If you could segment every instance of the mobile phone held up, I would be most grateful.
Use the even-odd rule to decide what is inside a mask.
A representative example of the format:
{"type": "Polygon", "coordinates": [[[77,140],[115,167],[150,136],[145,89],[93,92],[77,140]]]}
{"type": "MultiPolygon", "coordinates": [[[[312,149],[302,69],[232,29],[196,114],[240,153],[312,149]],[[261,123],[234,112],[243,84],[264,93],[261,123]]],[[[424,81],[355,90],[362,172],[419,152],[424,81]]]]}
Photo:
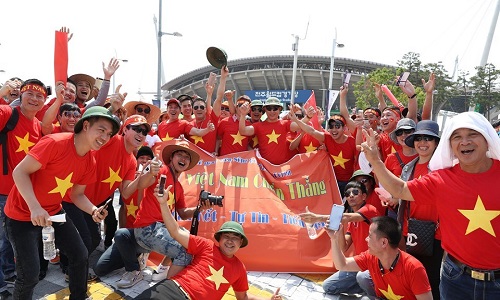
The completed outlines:
{"type": "Polygon", "coordinates": [[[164,194],[165,185],[166,181],[166,176],[165,174],[161,174],[160,177],[160,181],[158,190],[158,194],[159,196],[163,196],[164,194]]]}
{"type": "Polygon", "coordinates": [[[342,205],[334,204],[331,211],[328,228],[331,230],[335,230],[335,231],[339,230],[340,225],[344,210],[344,206],[342,205]]]}
{"type": "Polygon", "coordinates": [[[207,83],[209,86],[213,86],[215,83],[217,74],[212,72],[211,72],[209,76],[209,78],[207,82],[207,83]]]}
{"type": "Polygon", "coordinates": [[[407,81],[410,74],[410,72],[404,72],[404,73],[400,75],[397,81],[396,85],[399,86],[404,86],[406,85],[406,81],[407,81]]]}
{"type": "Polygon", "coordinates": [[[344,73],[343,78],[343,85],[346,87],[348,87],[350,81],[351,75],[351,73],[344,73]]]}

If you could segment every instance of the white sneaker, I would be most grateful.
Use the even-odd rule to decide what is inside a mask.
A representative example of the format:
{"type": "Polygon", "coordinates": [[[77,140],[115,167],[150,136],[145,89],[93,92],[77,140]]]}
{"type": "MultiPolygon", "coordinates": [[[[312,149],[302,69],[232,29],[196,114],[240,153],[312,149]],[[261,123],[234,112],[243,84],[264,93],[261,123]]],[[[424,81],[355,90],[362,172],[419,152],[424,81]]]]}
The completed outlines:
{"type": "Polygon", "coordinates": [[[145,269],[147,267],[147,263],[149,255],[149,253],[142,253],[138,256],[139,268],[141,271],[145,269]]]}
{"type": "Polygon", "coordinates": [[[169,266],[165,266],[161,265],[153,272],[152,277],[152,281],[159,281],[163,280],[167,278],[167,274],[168,272],[169,266]]]}
{"type": "Polygon", "coordinates": [[[143,279],[143,275],[141,271],[132,271],[130,272],[126,272],[116,284],[118,288],[129,288],[133,286],[137,283],[141,281],[143,279]]]}

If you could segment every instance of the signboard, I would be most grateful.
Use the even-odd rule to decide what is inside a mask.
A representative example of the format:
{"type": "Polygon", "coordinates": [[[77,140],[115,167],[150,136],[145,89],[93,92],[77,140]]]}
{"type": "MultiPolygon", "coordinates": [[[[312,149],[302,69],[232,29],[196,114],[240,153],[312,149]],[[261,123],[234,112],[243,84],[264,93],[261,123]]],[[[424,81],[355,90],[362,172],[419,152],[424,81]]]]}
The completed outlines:
{"type": "MultiPolygon", "coordinates": [[[[263,102],[270,97],[277,97],[283,103],[290,103],[291,97],[291,90],[248,90],[243,93],[248,96],[253,100],[260,100],[263,102]]],[[[305,103],[309,98],[311,94],[312,90],[295,90],[295,96],[294,103],[305,103]]]]}

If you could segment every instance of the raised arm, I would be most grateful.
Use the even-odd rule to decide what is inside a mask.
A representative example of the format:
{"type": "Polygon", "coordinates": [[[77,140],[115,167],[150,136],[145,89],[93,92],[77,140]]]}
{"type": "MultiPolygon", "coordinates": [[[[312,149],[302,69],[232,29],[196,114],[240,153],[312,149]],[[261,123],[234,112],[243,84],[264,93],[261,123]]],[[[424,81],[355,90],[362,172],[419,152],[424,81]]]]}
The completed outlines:
{"type": "Polygon", "coordinates": [[[347,105],[347,97],[348,89],[346,86],[342,86],[341,88],[340,86],[339,101],[339,105],[340,113],[344,118],[346,120],[347,124],[346,124],[350,132],[354,132],[354,131],[356,127],[353,120],[351,119],[347,105]]]}
{"type": "Polygon", "coordinates": [[[329,230],[326,226],[325,229],[330,237],[331,241],[332,253],[334,263],[337,270],[346,271],[362,271],[356,263],[353,257],[348,257],[346,258],[344,254],[342,249],[344,245],[341,241],[345,241],[344,231],[343,224],[341,224],[338,231],[329,230]]]}
{"type": "Polygon", "coordinates": [[[245,116],[249,113],[250,109],[250,107],[249,103],[245,103],[240,107],[238,108],[240,113],[239,124],[239,130],[240,134],[247,136],[250,136],[254,135],[255,131],[253,126],[252,125],[248,126],[246,126],[245,121],[245,116]]]}
{"type": "Polygon", "coordinates": [[[217,117],[220,117],[221,111],[221,106],[222,100],[224,97],[225,90],[227,77],[229,73],[227,66],[224,66],[221,70],[221,75],[218,88],[217,89],[217,93],[216,98],[214,102],[213,108],[214,112],[217,117]]]}
{"type": "Polygon", "coordinates": [[[382,89],[381,90],[381,85],[377,83],[374,83],[374,89],[375,95],[379,102],[377,108],[381,111],[387,107],[387,104],[386,104],[382,89]]]}
{"type": "Polygon", "coordinates": [[[53,122],[56,118],[64,97],[65,89],[63,82],[58,81],[56,84],[56,98],[53,104],[49,107],[45,113],[41,123],[43,136],[52,133],[54,127],[53,122]]]}
{"type": "Polygon", "coordinates": [[[162,196],[158,195],[158,186],[155,187],[154,193],[160,205],[163,221],[171,237],[181,244],[186,250],[188,247],[190,232],[186,230],[180,228],[177,222],[172,215],[168,203],[168,193],[172,187],[170,184],[165,190],[162,196]]]}
{"type": "Polygon", "coordinates": [[[316,130],[311,126],[302,122],[303,121],[298,120],[294,113],[291,110],[289,113],[289,117],[292,122],[297,125],[299,129],[308,134],[312,136],[320,142],[323,143],[325,138],[324,137],[324,132],[316,130]]]}
{"type": "Polygon", "coordinates": [[[422,120],[431,120],[432,116],[433,100],[433,94],[435,86],[435,74],[431,73],[427,82],[423,79],[422,80],[423,87],[426,94],[425,100],[422,109],[422,120]]]}
{"type": "Polygon", "coordinates": [[[207,117],[210,116],[212,109],[212,97],[215,86],[215,82],[213,85],[209,85],[208,82],[206,84],[205,82],[206,100],[206,111],[207,117]]]}
{"type": "Polygon", "coordinates": [[[104,75],[104,80],[98,94],[97,98],[88,105],[87,108],[94,106],[103,106],[105,102],[108,95],[110,84],[110,80],[111,78],[119,67],[119,62],[120,61],[115,58],[111,58],[107,66],[106,67],[104,62],[102,62],[102,66],[104,75]]]}
{"type": "Polygon", "coordinates": [[[399,86],[402,91],[407,95],[408,99],[408,106],[407,104],[408,112],[405,118],[409,118],[417,122],[418,122],[417,117],[417,105],[418,107],[417,99],[417,95],[415,91],[415,89],[412,83],[408,80],[407,79],[406,83],[399,86]]]}

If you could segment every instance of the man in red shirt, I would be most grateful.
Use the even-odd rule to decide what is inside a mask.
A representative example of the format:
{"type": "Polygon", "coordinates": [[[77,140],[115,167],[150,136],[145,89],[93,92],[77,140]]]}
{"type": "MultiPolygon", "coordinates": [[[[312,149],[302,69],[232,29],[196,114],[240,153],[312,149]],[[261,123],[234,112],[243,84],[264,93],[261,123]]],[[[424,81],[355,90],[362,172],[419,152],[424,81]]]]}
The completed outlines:
{"type": "MultiPolygon", "coordinates": [[[[52,223],[50,217],[64,212],[61,204],[64,197],[69,193],[73,202],[83,211],[91,216],[94,222],[101,222],[108,213],[103,207],[99,208],[92,204],[84,194],[85,186],[95,181],[95,160],[91,152],[101,149],[119,129],[119,123],[108,110],[102,107],[95,107],[88,110],[76,125],[74,133],[63,133],[45,136],[31,149],[29,153],[17,166],[13,172],[15,184],[9,194],[5,208],[5,227],[10,241],[16,254],[16,267],[17,275],[13,298],[18,299],[32,299],[34,289],[39,280],[38,273],[32,270],[39,270],[40,262],[38,249],[41,242],[42,227],[53,225],[55,232],[55,246],[68,256],[70,280],[69,287],[71,299],[83,299],[87,297],[88,252],[70,217],[61,223],[52,223]]],[[[29,92],[21,88],[22,100],[34,104],[34,99],[26,99],[24,94],[29,92]]],[[[64,93],[64,88],[57,88],[58,97],[64,93]]]]}
{"type": "Polygon", "coordinates": [[[402,236],[400,227],[397,221],[392,218],[385,216],[372,218],[367,239],[368,250],[352,257],[345,257],[342,251],[343,247],[343,226],[337,231],[327,230],[332,242],[332,250],[335,267],[339,270],[346,271],[360,271],[369,270],[371,276],[373,281],[377,297],[387,299],[409,299],[428,300],[432,299],[431,288],[424,267],[417,259],[403,251],[399,250],[398,246],[402,236]]]}
{"type": "MultiPolygon", "coordinates": [[[[210,100],[205,101],[205,100],[201,98],[197,98],[193,103],[193,109],[195,118],[190,122],[194,127],[198,129],[207,128],[211,123],[216,129],[220,119],[214,114],[212,107],[211,109],[210,100]]],[[[209,153],[215,154],[217,130],[208,132],[205,136],[189,135],[188,140],[209,153]]]]}
{"type": "MultiPolygon", "coordinates": [[[[245,136],[240,133],[239,128],[239,119],[241,118],[246,119],[246,116],[241,114],[240,110],[236,110],[235,114],[229,117],[224,118],[220,121],[218,126],[217,133],[221,141],[221,145],[219,151],[219,155],[224,155],[248,150],[251,137],[245,136]]],[[[245,103],[250,103],[249,98],[240,97],[236,103],[237,107],[241,106],[245,103]]],[[[248,120],[245,120],[245,125],[247,126],[251,124],[248,120]]]]}

